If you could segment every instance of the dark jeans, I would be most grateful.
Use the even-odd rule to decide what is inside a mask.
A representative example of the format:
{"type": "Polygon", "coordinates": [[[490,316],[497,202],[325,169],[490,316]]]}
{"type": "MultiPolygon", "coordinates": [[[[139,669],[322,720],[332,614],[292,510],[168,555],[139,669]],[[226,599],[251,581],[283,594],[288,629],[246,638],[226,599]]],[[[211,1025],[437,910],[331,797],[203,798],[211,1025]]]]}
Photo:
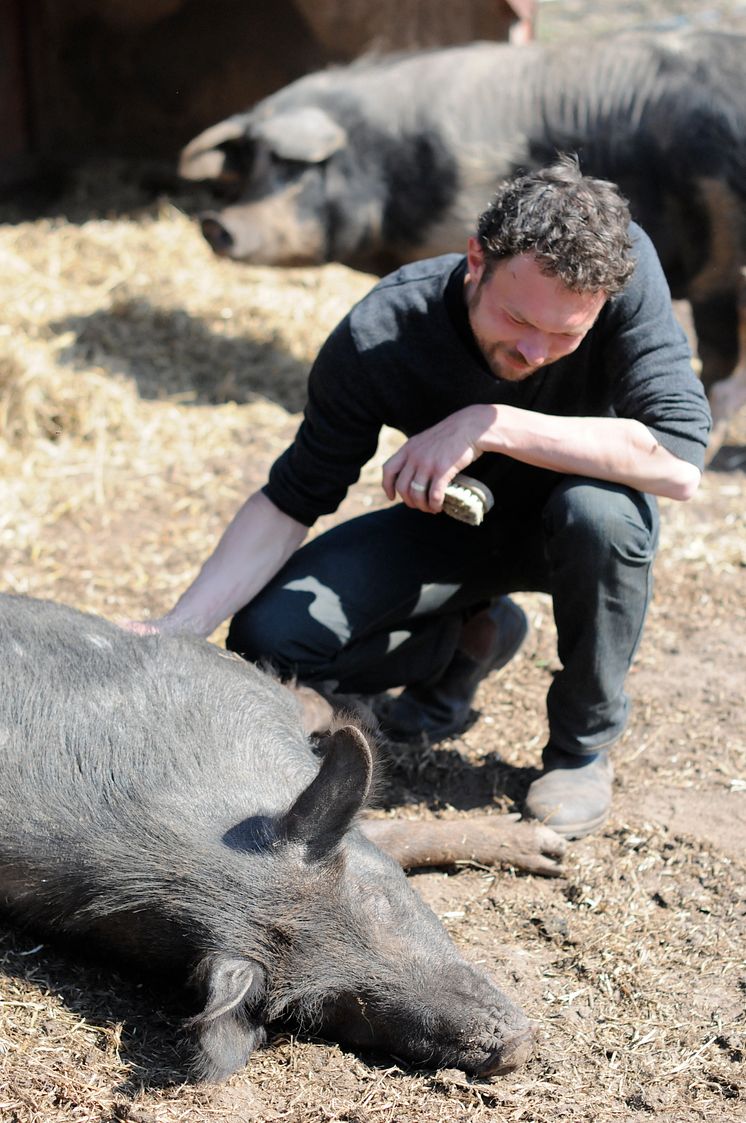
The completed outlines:
{"type": "Polygon", "coordinates": [[[463,621],[499,595],[520,591],[542,591],[552,594],[561,669],[554,678],[547,699],[550,736],[554,745],[576,754],[590,753],[613,742],[625,729],[629,708],[624,682],[640,638],[651,593],[653,559],[659,535],[655,499],[625,487],[578,477],[562,477],[541,508],[507,520],[494,510],[479,529],[442,516],[432,516],[398,505],[343,523],[302,547],[259,595],[233,618],[226,646],[253,661],[269,659],[279,672],[311,684],[332,681],[340,692],[368,694],[437,677],[453,656],[463,621]]]}

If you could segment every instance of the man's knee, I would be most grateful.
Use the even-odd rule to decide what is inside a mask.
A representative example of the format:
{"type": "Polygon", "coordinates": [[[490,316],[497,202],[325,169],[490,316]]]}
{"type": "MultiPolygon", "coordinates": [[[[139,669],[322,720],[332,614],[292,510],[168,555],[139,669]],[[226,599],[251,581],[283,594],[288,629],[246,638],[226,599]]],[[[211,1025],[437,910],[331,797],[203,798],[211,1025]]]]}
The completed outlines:
{"type": "Polygon", "coordinates": [[[238,611],[231,621],[226,639],[226,648],[253,662],[268,660],[275,664],[283,646],[282,628],[278,619],[273,620],[271,611],[267,611],[253,603],[238,611]]]}
{"type": "Polygon", "coordinates": [[[560,549],[576,551],[579,563],[591,561],[593,552],[597,550],[629,563],[645,563],[651,561],[655,553],[658,535],[657,507],[653,498],[628,487],[606,482],[575,477],[562,481],[553,492],[544,510],[544,527],[549,550],[560,549]]]}
{"type": "Polygon", "coordinates": [[[333,659],[349,637],[344,615],[333,592],[324,588],[313,577],[280,585],[271,585],[232,618],[226,640],[226,647],[253,662],[267,661],[283,675],[313,676],[333,659]]]}

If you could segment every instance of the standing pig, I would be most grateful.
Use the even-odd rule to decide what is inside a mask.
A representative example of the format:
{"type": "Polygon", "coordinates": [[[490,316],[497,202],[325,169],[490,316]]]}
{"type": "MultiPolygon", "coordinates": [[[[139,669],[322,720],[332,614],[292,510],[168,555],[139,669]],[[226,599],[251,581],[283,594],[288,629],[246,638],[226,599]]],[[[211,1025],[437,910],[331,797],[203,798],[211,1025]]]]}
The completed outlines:
{"type": "Polygon", "coordinates": [[[53,603],[0,595],[0,900],[14,918],[105,950],[147,969],[182,969],[202,993],[203,1009],[190,1021],[196,1037],[195,1073],[206,1080],[222,1080],[241,1066],[265,1038],[264,1022],[282,1016],[359,1046],[387,1049],[416,1063],[456,1066],[484,1076],[505,1072],[525,1062],[532,1050],[532,1029],[524,1016],[485,974],[463,961],[437,919],[410,888],[399,866],[366,838],[354,822],[370,786],[372,761],[365,735],[350,725],[328,735],[320,764],[302,731],[299,708],[290,692],[265,673],[201,640],[132,635],[105,621],[53,603]]]}
{"type": "Polygon", "coordinates": [[[738,360],[737,295],[741,267],[746,261],[746,36],[696,28],[688,31],[640,31],[569,43],[516,46],[482,43],[373,60],[311,74],[201,134],[181,154],[180,173],[187,178],[211,180],[231,198],[227,205],[202,217],[203,233],[216,253],[258,264],[286,265],[335,261],[380,272],[409,260],[462,250],[499,179],[550,162],[558,151],[577,152],[583,172],[618,183],[656,247],[674,297],[691,301],[706,387],[730,374],[738,360]]]}

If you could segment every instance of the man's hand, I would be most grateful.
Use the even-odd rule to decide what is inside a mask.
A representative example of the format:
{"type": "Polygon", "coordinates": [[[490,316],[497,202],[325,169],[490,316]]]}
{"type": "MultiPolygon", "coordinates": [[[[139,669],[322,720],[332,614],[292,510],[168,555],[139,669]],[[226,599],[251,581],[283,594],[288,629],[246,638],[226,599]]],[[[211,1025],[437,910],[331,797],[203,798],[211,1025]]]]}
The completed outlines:
{"type": "Polygon", "coordinates": [[[508,405],[478,404],[459,411],[407,441],[383,467],[383,487],[389,499],[394,499],[397,492],[408,506],[435,513],[442,509],[445,488],[452,478],[483,453],[497,453],[533,466],[568,475],[583,476],[625,485],[646,492],[680,501],[689,499],[696,491],[702,475],[698,468],[663,448],[649,428],[636,419],[611,417],[569,417],[544,414],[508,405]]]}
{"type": "Polygon", "coordinates": [[[407,506],[431,513],[438,513],[442,508],[446,487],[457,473],[463,470],[482,454],[476,443],[483,437],[492,417],[489,407],[474,405],[456,412],[434,426],[410,438],[383,466],[382,486],[388,498],[393,501],[398,494],[407,506]]]}

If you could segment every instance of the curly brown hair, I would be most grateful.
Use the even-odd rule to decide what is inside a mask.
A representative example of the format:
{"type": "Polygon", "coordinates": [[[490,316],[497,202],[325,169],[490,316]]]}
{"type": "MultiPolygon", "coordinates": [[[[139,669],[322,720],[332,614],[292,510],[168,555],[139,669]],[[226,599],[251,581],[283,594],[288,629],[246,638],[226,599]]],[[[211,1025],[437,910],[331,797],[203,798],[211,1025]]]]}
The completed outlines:
{"type": "Polygon", "coordinates": [[[490,205],[477,220],[477,236],[485,256],[486,278],[499,260],[523,254],[533,254],[546,274],[556,277],[569,289],[576,292],[603,292],[610,296],[621,291],[634,269],[629,229],[630,215],[627,203],[616,186],[610,182],[582,175],[576,156],[563,155],[551,165],[538,170],[519,174],[501,183],[490,205]]]}

